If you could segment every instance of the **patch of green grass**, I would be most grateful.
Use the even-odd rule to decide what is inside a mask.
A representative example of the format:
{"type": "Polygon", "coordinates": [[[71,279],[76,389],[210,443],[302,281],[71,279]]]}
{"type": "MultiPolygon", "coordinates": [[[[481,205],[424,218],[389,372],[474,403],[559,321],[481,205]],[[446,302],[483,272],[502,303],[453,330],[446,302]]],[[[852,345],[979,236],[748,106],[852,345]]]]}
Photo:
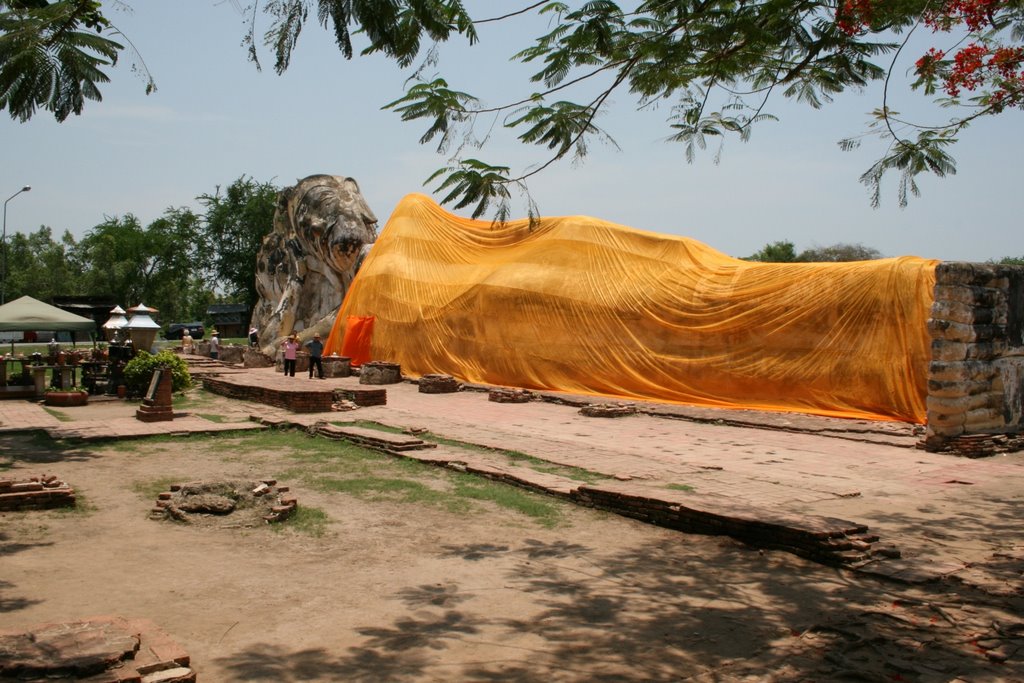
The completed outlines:
{"type": "Polygon", "coordinates": [[[494,482],[463,474],[455,478],[455,495],[464,498],[490,502],[502,508],[526,515],[546,528],[554,528],[561,520],[562,515],[559,507],[539,495],[505,484],[494,482]]]}
{"type": "Polygon", "coordinates": [[[665,488],[682,491],[691,492],[695,490],[693,486],[685,484],[680,484],[670,483],[665,486],[665,488]]]}
{"type": "Polygon", "coordinates": [[[440,507],[456,513],[468,511],[469,507],[466,501],[454,497],[449,492],[435,489],[419,481],[393,477],[368,476],[345,479],[327,477],[318,479],[314,485],[322,491],[344,493],[367,500],[422,504],[440,507]]]}
{"type": "Polygon", "coordinates": [[[321,510],[314,507],[304,506],[298,506],[293,515],[282,523],[276,523],[269,525],[272,530],[279,532],[289,529],[314,537],[322,537],[326,533],[329,517],[321,510]]]}
{"type": "Polygon", "coordinates": [[[216,423],[223,423],[228,420],[223,415],[208,413],[196,413],[197,416],[208,421],[216,423]]]}
{"type": "Polygon", "coordinates": [[[342,441],[327,441],[322,438],[296,442],[296,450],[289,455],[303,464],[278,476],[279,480],[299,479],[309,486],[323,492],[348,494],[366,500],[428,505],[441,508],[456,514],[465,513],[472,509],[473,501],[487,502],[523,515],[546,527],[556,526],[562,518],[558,505],[543,497],[503,483],[438,469],[411,459],[397,459],[342,441]]]}

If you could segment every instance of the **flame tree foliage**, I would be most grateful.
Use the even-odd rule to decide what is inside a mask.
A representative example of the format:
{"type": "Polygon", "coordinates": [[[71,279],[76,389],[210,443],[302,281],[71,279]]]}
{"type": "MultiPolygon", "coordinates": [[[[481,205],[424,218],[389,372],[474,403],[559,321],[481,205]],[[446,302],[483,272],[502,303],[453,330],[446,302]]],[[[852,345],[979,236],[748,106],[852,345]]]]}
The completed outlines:
{"type": "MultiPolygon", "coordinates": [[[[380,52],[409,67],[423,53],[423,66],[434,66],[437,51],[420,47],[425,40],[444,41],[458,34],[475,43],[481,24],[512,21],[529,12],[549,18],[548,29],[511,58],[534,67],[533,75],[516,98],[488,107],[470,93],[452,88],[443,77],[424,77],[425,67],[415,71],[404,96],[386,105],[406,120],[426,123],[421,143],[437,142],[439,151],[455,149],[449,164],[428,178],[456,209],[470,206],[478,218],[494,203],[498,220],[509,216],[510,188],[526,189],[528,179],[562,157],[583,158],[592,139],[609,138],[596,122],[616,94],[642,108],[668,103],[670,140],[684,144],[688,161],[711,142],[731,136],[748,141],[754,125],[776,118],[769,112],[773,99],[791,99],[819,109],[838,93],[883,80],[883,96],[870,131],[884,138],[886,151],[860,178],[870,189],[872,205],[879,205],[881,181],[888,172],[897,171],[899,204],[906,205],[908,194],[919,194],[915,179],[920,173],[951,174],[957,169],[947,149],[972,121],[1024,106],[1024,0],[644,0],[633,2],[547,0],[500,11],[500,15],[471,16],[460,0],[274,0],[262,4],[274,20],[263,39],[274,50],[276,71],[284,72],[310,10],[315,7],[320,24],[333,32],[338,46],[348,58],[353,54],[350,27],[362,28],[369,42],[364,52],[380,52]],[[912,63],[915,80],[908,83],[956,112],[940,125],[914,123],[888,107],[889,88],[912,33],[930,31],[936,44],[912,63]],[[520,172],[478,158],[494,117],[523,143],[547,149],[536,164],[520,172]]],[[[858,148],[862,136],[840,141],[842,149],[858,148]]],[[[254,27],[250,32],[250,55],[256,59],[254,27]]],[[[471,3],[482,12],[494,11],[491,4],[471,3]]]]}
{"type": "MultiPolygon", "coordinates": [[[[669,139],[684,144],[688,161],[709,144],[732,136],[747,141],[754,126],[772,119],[771,106],[782,97],[819,109],[839,93],[881,81],[883,93],[868,132],[882,139],[883,155],[861,176],[875,206],[879,203],[881,181],[890,172],[896,173],[899,204],[918,191],[915,179],[924,172],[942,176],[956,172],[949,150],[969,124],[1024,105],[1024,0],[654,0],[569,2],[545,0],[513,6],[462,0],[253,0],[246,42],[252,59],[258,63],[258,42],[271,48],[276,72],[285,72],[304,26],[312,18],[331,34],[344,57],[381,52],[403,69],[417,65],[404,95],[387,105],[405,120],[425,123],[422,143],[435,143],[449,161],[427,180],[456,209],[471,207],[475,217],[494,207],[498,219],[508,217],[510,190],[527,190],[528,179],[559,159],[585,157],[590,142],[607,137],[596,122],[615,97],[642,107],[667,105],[669,139]],[[438,45],[456,38],[478,44],[478,26],[506,23],[513,32],[524,15],[535,15],[546,28],[511,58],[533,68],[533,75],[509,101],[490,106],[439,76],[425,76],[438,63],[438,45]],[[495,120],[524,143],[542,148],[535,163],[521,171],[482,158],[495,120]],[[911,121],[889,107],[893,87],[916,88],[952,113],[940,124],[911,121]],[[913,34],[930,36],[924,52],[908,55],[913,34]],[[904,86],[896,85],[906,64],[913,79],[904,86]],[[260,13],[269,17],[269,28],[258,36],[260,13]]],[[[85,98],[99,99],[104,67],[114,62],[128,40],[112,26],[96,0],[0,0],[0,106],[17,119],[25,120],[41,107],[60,119],[81,110],[85,98]]],[[[865,136],[858,135],[839,142],[843,150],[859,147],[865,136]]]]}
{"type": "Polygon", "coordinates": [[[43,301],[58,295],[107,295],[124,307],[142,303],[158,309],[162,322],[205,320],[208,304],[224,301],[242,303],[252,307],[256,301],[255,280],[256,255],[262,238],[271,231],[278,187],[242,176],[225,188],[195,198],[206,209],[202,214],[185,207],[169,208],[158,218],[145,226],[132,214],[108,218],[88,231],[79,242],[66,229],[58,241],[49,226],[29,234],[17,232],[8,235],[8,301],[27,294],[43,301]]]}
{"type": "MultiPolygon", "coordinates": [[[[768,107],[773,97],[791,98],[819,108],[839,92],[883,79],[887,87],[871,131],[888,141],[884,155],[861,177],[878,205],[882,178],[890,171],[899,171],[899,203],[918,191],[915,176],[927,172],[942,176],[956,171],[947,149],[971,122],[1024,104],[1024,12],[1020,0],[841,0],[795,2],[728,0],[651,0],[624,6],[604,0],[583,3],[539,2],[498,16],[473,18],[459,0],[278,0],[251,4],[253,15],[247,40],[252,58],[257,61],[256,16],[261,8],[273,21],[263,38],[275,54],[274,70],[285,71],[312,9],[347,58],[354,56],[353,32],[365,34],[365,52],[382,52],[404,67],[435,64],[435,44],[459,35],[475,43],[478,25],[511,20],[526,12],[552,17],[551,29],[513,57],[538,67],[522,96],[487,108],[474,95],[449,88],[445,78],[424,79],[417,69],[404,96],[387,105],[405,120],[424,120],[428,126],[420,141],[437,141],[439,150],[457,149],[449,164],[431,176],[447,202],[481,215],[496,201],[498,218],[507,217],[510,188],[525,188],[529,178],[563,156],[585,157],[589,140],[606,136],[594,121],[617,91],[627,90],[640,107],[669,101],[671,140],[684,143],[689,161],[711,141],[731,135],[747,140],[755,123],[772,119],[768,107]],[[940,125],[920,125],[904,119],[887,105],[889,80],[910,34],[930,30],[938,43],[915,60],[913,86],[957,112],[940,125]],[[479,143],[472,130],[479,117],[495,115],[525,143],[547,148],[546,158],[522,173],[468,155],[479,143]],[[579,102],[560,99],[593,82],[599,86],[579,102]]],[[[99,99],[99,84],[108,80],[101,67],[113,64],[124,47],[113,39],[121,36],[94,0],[16,0],[0,3],[0,103],[15,119],[28,120],[39,107],[50,110],[59,121],[81,111],[85,98],[99,99]]],[[[844,150],[859,146],[861,136],[840,141],[844,150]]]]}

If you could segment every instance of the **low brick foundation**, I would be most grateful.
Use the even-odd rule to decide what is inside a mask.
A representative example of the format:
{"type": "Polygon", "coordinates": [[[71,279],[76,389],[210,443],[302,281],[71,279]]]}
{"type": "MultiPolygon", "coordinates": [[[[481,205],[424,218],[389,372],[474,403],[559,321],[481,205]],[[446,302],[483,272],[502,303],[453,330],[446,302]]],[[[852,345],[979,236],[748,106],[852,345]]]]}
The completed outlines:
{"type": "Polygon", "coordinates": [[[76,503],[75,491],[64,482],[52,475],[45,475],[40,477],[33,477],[26,480],[0,479],[0,511],[10,511],[74,507],[76,503]]]}
{"type": "Polygon", "coordinates": [[[333,392],[338,401],[348,401],[359,407],[375,406],[386,405],[387,401],[386,389],[370,389],[355,388],[351,389],[337,389],[333,392]]]}
{"type": "MultiPolygon", "coordinates": [[[[235,399],[256,402],[300,413],[331,412],[335,394],[329,390],[278,389],[259,386],[242,384],[215,377],[207,377],[203,379],[203,388],[219,395],[235,399]]],[[[295,381],[307,381],[304,377],[295,381]]]]}
{"type": "Polygon", "coordinates": [[[813,516],[791,516],[761,508],[743,509],[730,502],[726,506],[707,497],[684,492],[664,491],[654,498],[651,490],[621,482],[580,486],[571,493],[571,498],[581,504],[614,512],[649,523],[689,533],[729,536],[758,547],[781,549],[828,565],[845,566],[865,564],[881,557],[899,557],[899,551],[890,546],[878,545],[878,537],[869,533],[866,525],[838,519],[813,516]]]}

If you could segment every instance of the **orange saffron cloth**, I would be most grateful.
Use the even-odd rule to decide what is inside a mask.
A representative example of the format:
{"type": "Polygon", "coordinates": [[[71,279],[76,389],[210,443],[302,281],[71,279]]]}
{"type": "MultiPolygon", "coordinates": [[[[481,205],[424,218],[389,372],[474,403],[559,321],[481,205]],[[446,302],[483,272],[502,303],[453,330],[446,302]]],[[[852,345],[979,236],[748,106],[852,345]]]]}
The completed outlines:
{"type": "Polygon", "coordinates": [[[348,317],[373,318],[372,336],[363,334],[366,358],[400,363],[403,375],[448,374],[463,382],[716,407],[799,412],[831,416],[924,422],[930,345],[928,329],[937,261],[908,257],[841,263],[758,263],[732,258],[692,239],[643,231],[584,216],[552,217],[495,224],[454,216],[423,195],[413,194],[402,199],[352,282],[326,343],[326,353],[342,353],[348,317]]]}

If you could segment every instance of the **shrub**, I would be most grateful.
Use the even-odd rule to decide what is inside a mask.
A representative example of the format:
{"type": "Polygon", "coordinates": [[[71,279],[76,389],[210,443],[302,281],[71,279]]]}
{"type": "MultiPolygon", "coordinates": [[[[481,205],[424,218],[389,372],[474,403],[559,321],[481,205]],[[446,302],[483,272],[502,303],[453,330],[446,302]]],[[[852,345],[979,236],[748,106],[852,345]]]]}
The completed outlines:
{"type": "Polygon", "coordinates": [[[125,364],[124,373],[124,381],[129,393],[136,396],[143,395],[146,391],[156,369],[165,366],[170,368],[172,373],[172,390],[176,392],[190,388],[193,384],[185,361],[171,351],[162,351],[155,355],[140,349],[135,358],[125,364]]]}

